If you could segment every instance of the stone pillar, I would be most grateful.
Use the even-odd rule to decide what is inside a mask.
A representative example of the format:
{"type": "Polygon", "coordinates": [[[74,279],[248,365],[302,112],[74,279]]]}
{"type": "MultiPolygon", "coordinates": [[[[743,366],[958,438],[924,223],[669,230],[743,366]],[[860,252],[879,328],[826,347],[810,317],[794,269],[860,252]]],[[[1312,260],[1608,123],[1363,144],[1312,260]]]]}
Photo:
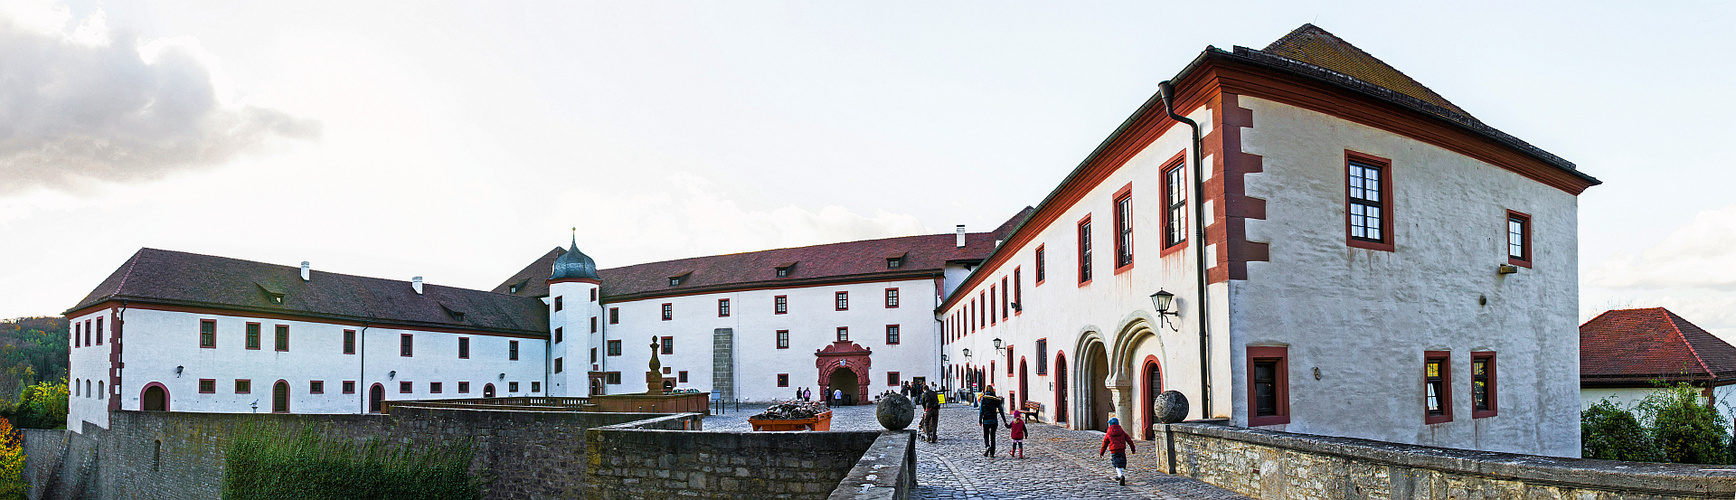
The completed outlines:
{"type": "Polygon", "coordinates": [[[1136,392],[1131,384],[1124,380],[1118,380],[1112,378],[1106,382],[1114,403],[1115,413],[1122,427],[1132,436],[1141,436],[1142,434],[1136,432],[1136,424],[1134,418],[1134,401],[1136,392]]]}

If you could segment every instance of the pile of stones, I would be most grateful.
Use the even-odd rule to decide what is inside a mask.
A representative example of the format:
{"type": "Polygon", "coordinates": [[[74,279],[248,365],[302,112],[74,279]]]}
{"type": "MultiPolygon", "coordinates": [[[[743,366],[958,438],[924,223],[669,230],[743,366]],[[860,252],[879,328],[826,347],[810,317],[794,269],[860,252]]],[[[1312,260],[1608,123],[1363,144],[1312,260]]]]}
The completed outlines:
{"type": "Polygon", "coordinates": [[[796,420],[811,419],[830,410],[827,406],[816,402],[792,400],[775,404],[769,407],[762,413],[749,417],[750,420],[796,420]]]}

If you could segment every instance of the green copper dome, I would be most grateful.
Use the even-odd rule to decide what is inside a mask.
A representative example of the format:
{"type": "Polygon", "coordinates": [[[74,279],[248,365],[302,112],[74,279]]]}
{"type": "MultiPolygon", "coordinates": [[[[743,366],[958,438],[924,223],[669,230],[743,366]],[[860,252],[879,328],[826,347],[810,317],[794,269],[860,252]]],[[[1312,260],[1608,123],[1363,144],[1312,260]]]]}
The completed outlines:
{"type": "Polygon", "coordinates": [[[550,280],[577,279],[583,279],[598,280],[595,261],[576,248],[576,235],[568,251],[562,255],[554,262],[550,280]]]}

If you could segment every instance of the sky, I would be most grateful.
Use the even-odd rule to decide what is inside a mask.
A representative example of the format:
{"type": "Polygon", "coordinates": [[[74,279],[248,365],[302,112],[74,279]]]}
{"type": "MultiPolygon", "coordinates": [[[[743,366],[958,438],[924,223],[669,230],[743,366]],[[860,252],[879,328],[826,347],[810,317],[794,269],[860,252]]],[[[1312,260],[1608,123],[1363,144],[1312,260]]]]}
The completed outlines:
{"type": "Polygon", "coordinates": [[[1454,9],[1409,2],[465,2],[268,2],[0,0],[0,318],[58,314],[76,303],[142,246],[342,272],[488,290],[570,236],[604,268],[675,258],[849,240],[993,227],[1044,196],[1145,100],[1208,45],[1262,47],[1304,23],[1314,23],[1384,60],[1493,126],[1567,159],[1605,183],[1580,195],[1579,256],[1582,320],[1612,307],[1665,307],[1736,342],[1736,127],[1736,64],[1736,5],[1712,2],[1461,2],[1454,9]]]}

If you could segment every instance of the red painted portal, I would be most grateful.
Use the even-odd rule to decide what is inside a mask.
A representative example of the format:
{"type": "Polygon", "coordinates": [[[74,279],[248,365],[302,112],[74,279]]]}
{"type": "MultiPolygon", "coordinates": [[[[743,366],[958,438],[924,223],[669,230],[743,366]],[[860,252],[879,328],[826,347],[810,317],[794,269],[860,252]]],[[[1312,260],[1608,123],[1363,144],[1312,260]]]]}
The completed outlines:
{"type": "Polygon", "coordinates": [[[849,341],[837,341],[816,352],[816,366],[818,370],[817,384],[823,387],[831,385],[832,377],[837,370],[844,369],[853,373],[856,379],[855,402],[868,401],[868,389],[870,384],[871,350],[849,341]]]}

